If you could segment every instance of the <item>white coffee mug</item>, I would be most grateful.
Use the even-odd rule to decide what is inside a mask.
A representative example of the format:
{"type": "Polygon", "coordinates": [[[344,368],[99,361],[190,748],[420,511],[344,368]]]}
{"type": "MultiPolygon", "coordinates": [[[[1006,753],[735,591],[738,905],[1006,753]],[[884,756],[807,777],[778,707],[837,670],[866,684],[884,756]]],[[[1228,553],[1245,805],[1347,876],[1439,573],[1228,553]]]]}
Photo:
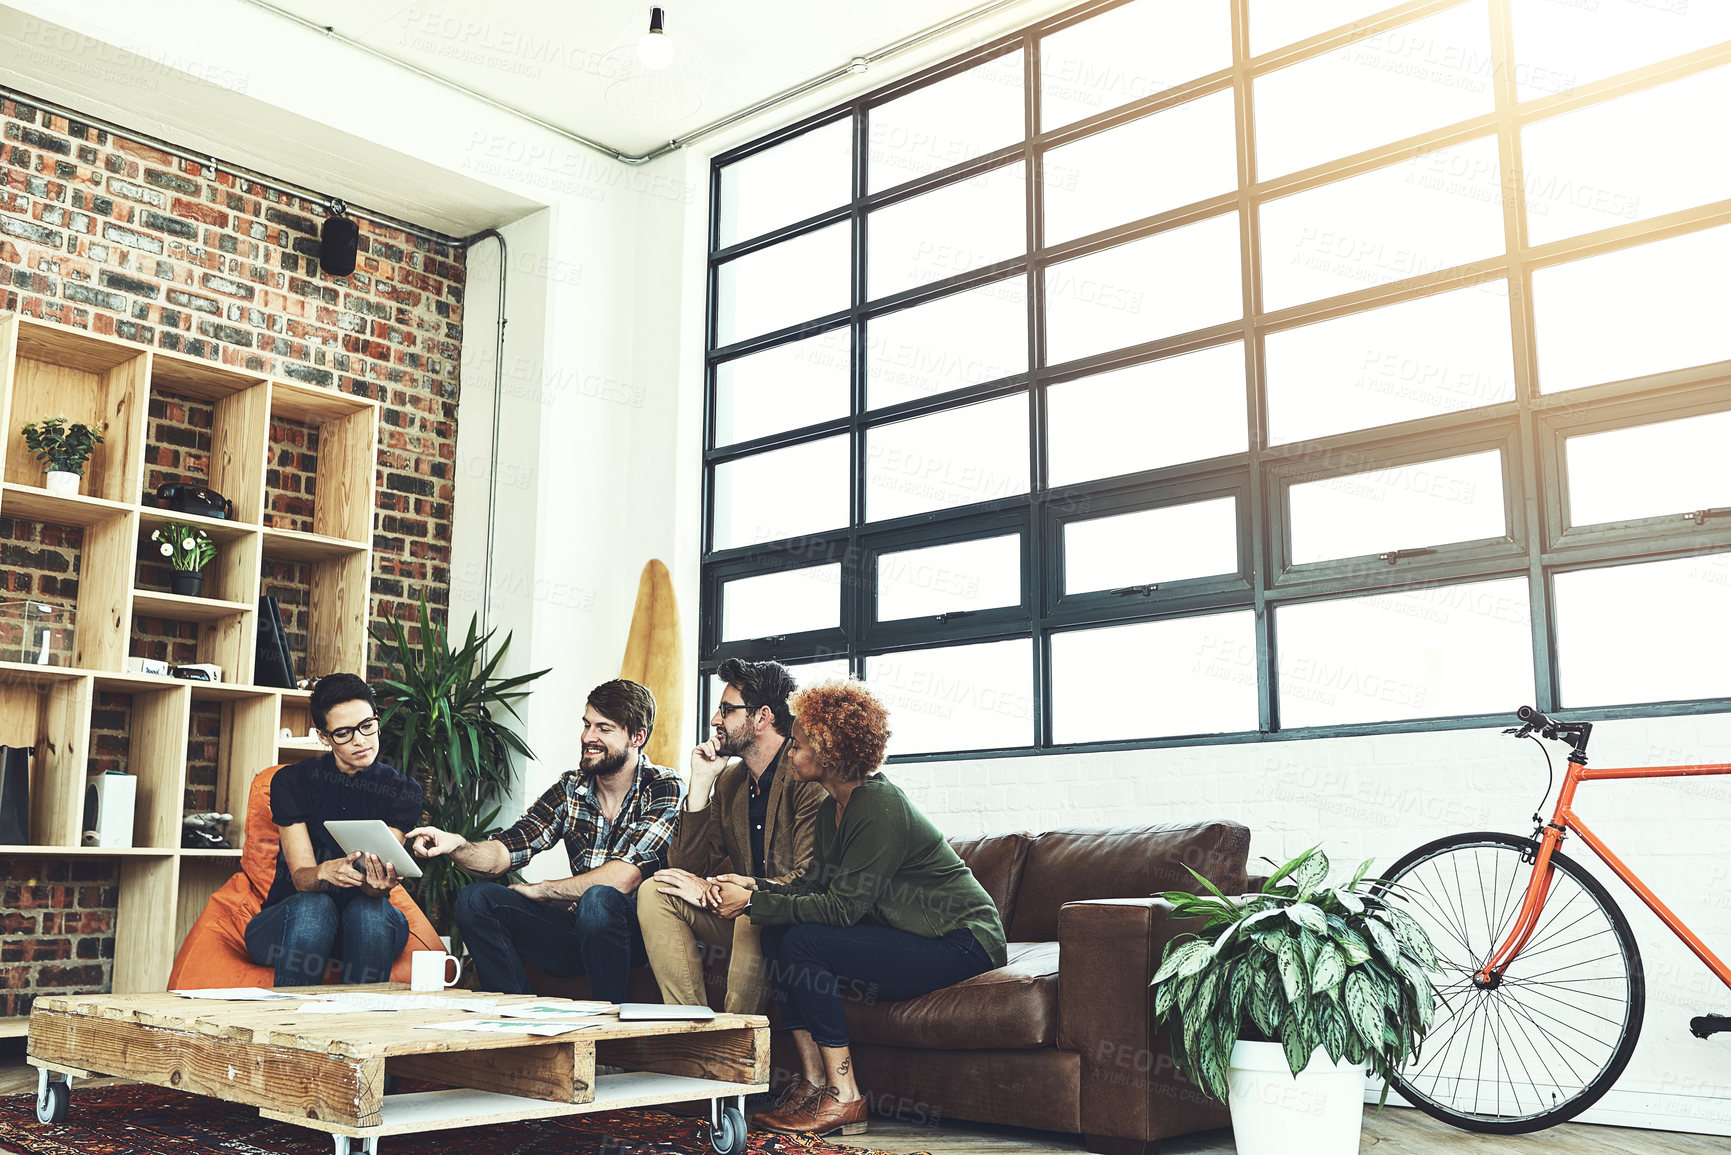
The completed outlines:
{"type": "Polygon", "coordinates": [[[416,951],[411,953],[411,990],[419,992],[435,992],[452,986],[459,980],[461,972],[461,960],[442,951],[416,951]]]}

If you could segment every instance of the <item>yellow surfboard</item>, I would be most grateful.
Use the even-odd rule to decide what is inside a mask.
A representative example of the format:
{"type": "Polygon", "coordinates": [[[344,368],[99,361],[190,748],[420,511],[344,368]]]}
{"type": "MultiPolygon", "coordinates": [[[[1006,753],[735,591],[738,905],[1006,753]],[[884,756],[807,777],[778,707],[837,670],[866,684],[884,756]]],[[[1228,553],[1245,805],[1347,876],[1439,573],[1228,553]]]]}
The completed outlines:
{"type": "Polygon", "coordinates": [[[650,559],[642,572],[620,676],[646,686],[655,697],[657,712],[655,728],[644,753],[657,765],[676,768],[692,737],[685,730],[686,687],[678,606],[669,570],[660,559],[650,559]]]}

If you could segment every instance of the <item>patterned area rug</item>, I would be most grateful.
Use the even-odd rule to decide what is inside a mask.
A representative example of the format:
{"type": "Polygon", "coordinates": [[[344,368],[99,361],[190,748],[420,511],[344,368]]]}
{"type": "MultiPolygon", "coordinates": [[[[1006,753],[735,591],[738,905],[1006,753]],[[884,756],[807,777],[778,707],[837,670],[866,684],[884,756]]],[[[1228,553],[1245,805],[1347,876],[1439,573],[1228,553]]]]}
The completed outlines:
{"type": "MultiPolygon", "coordinates": [[[[91,1089],[74,1088],[65,1124],[47,1127],[36,1120],[33,1094],[0,1096],[0,1149],[28,1155],[328,1155],[334,1150],[331,1138],[323,1133],[260,1118],[253,1108],[145,1085],[133,1084],[91,1089]]],[[[381,1155],[628,1155],[712,1155],[707,1121],[641,1109],[384,1137],[380,1142],[381,1155]]],[[[863,1149],[800,1136],[752,1131],[747,1148],[751,1155],[862,1155],[863,1149]]]]}

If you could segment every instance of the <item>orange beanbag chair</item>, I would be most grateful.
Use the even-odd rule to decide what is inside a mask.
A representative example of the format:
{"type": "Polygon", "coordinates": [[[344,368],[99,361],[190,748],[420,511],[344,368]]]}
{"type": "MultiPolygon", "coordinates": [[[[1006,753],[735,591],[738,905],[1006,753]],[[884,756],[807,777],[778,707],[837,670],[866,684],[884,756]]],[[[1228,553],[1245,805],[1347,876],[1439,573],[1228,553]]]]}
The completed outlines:
{"type": "MultiPolygon", "coordinates": [[[[169,990],[239,987],[268,987],[274,984],[274,969],[253,963],[244,942],[245,927],[260,910],[273,882],[279,846],[278,830],[271,816],[269,785],[281,765],[266,768],[255,776],[249,790],[240,870],[213,894],[177,952],[168,983],[169,990]]],[[[391,981],[408,983],[410,975],[410,954],[418,950],[444,950],[443,945],[432,925],[401,885],[391,891],[390,902],[408,918],[409,940],[392,967],[391,981]]],[[[327,973],[325,982],[341,981],[335,965],[327,973]]]]}

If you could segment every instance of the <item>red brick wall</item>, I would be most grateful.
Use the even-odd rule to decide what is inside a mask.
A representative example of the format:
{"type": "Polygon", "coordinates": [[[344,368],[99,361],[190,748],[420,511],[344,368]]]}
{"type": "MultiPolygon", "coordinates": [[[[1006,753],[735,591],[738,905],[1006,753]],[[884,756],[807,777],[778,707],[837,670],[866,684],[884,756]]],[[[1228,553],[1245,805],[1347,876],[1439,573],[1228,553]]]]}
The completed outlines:
{"type": "Polygon", "coordinates": [[[118,861],[111,859],[60,859],[32,856],[0,857],[0,973],[0,1016],[28,1015],[33,997],[40,993],[108,990],[111,985],[114,953],[113,930],[118,889],[118,861]]]}
{"type": "MultiPolygon", "coordinates": [[[[0,99],[0,309],[379,401],[383,403],[371,616],[411,618],[422,589],[442,608],[447,601],[464,273],[464,251],[363,220],[356,273],[336,279],[318,269],[318,232],[325,208],[226,174],[215,178],[152,147],[18,102],[0,99]]],[[[10,990],[99,990],[111,976],[113,863],[23,858],[1,861],[0,957],[10,990]],[[108,947],[86,957],[97,940],[108,947]]],[[[0,516],[0,597],[27,596],[68,606],[76,602],[80,531],[0,516]]],[[[150,403],[146,486],[177,478],[208,480],[212,407],[194,399],[157,395],[150,403]]],[[[309,529],[317,432],[284,421],[272,426],[266,523],[309,529]]],[[[306,581],[298,566],[271,564],[264,587],[281,598],[292,647],[305,655],[306,581]]],[[[188,809],[207,809],[214,799],[214,722],[195,716],[187,794],[188,809]]],[[[99,704],[92,726],[92,769],[121,768],[127,745],[123,699],[99,704]]],[[[136,622],[131,653],[191,661],[197,627],[171,622],[136,622]]],[[[167,576],[146,559],[137,575],[145,588],[164,588],[167,576]]]]}

